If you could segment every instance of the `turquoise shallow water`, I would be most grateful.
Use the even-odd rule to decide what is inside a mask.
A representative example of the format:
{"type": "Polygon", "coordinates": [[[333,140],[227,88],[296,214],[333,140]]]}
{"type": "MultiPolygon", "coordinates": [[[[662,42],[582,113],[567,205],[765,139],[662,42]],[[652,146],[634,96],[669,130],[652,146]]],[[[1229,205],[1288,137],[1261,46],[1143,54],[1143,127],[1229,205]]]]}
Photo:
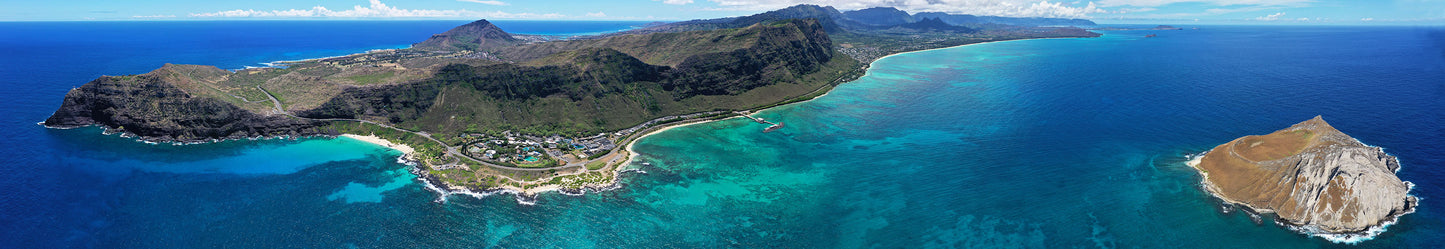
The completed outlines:
{"type": "Polygon", "coordinates": [[[720,234],[761,245],[837,247],[1096,247],[1299,248],[1340,246],[1252,220],[1239,212],[1223,213],[1218,203],[1198,188],[1199,175],[1182,164],[1187,153],[1197,153],[1242,135],[1268,133],[1319,114],[1364,142],[1386,147],[1407,166],[1399,175],[1420,185],[1413,193],[1426,197],[1425,206],[1362,247],[1428,247],[1441,244],[1439,215],[1430,196],[1438,192],[1440,157],[1431,152],[1440,145],[1442,56],[1426,31],[1406,28],[1325,28],[1219,27],[1160,34],[1160,38],[1144,39],[1142,32],[1111,32],[1102,38],[1013,41],[900,55],[877,61],[867,76],[814,101],[763,112],[760,117],[790,124],[781,132],[759,133],[760,125],[734,120],[675,129],[641,141],[636,148],[656,164],[656,176],[639,177],[640,199],[658,209],[681,210],[706,218],[682,222],[718,224],[701,234],[720,234]],[[1366,43],[1346,38],[1362,36],[1375,38],[1366,43]]]}
{"type": "MultiPolygon", "coordinates": [[[[3,95],[27,108],[7,108],[5,135],[14,138],[0,173],[0,211],[0,244],[18,247],[183,248],[247,247],[252,248],[590,248],[780,247],[785,248],[1042,248],[1295,248],[1342,247],[1222,211],[1217,202],[1197,188],[1198,175],[1181,163],[1185,157],[1242,135],[1266,133],[1318,115],[1366,143],[1382,146],[1402,159],[1401,177],[1418,185],[1413,193],[1425,198],[1419,212],[1406,217],[1379,238],[1356,245],[1370,248],[1433,247],[1444,243],[1440,197],[1445,190],[1440,171],[1445,123],[1445,29],[1386,27],[1207,27],[1200,30],[1108,32],[1103,38],[1012,41],[898,55],[876,62],[867,77],[841,86],[823,98],[761,112],[760,117],[789,124],[782,130],[762,134],[763,125],[736,119],[677,128],[643,139],[637,144],[639,173],[625,173],[620,189],[578,196],[543,194],[534,205],[522,205],[509,196],[473,197],[453,196],[441,203],[395,160],[398,152],[348,139],[261,140],[182,146],[141,144],[91,129],[53,130],[34,126],[58,103],[62,91],[93,76],[40,77],[69,74],[1,72],[6,85],[44,89],[36,93],[3,95]]],[[[395,41],[379,40],[355,47],[395,46],[395,41]]],[[[255,27],[271,31],[276,25],[261,23],[255,27]]],[[[335,34],[304,39],[317,42],[335,34]]],[[[43,57],[25,57],[31,65],[43,57]]]]}

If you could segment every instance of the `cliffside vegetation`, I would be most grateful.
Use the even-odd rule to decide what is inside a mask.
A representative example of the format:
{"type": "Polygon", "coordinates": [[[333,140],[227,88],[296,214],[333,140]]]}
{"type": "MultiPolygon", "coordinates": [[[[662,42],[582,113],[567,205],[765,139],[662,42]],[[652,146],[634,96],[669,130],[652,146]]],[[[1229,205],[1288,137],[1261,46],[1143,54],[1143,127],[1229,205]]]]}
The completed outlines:
{"type": "Polygon", "coordinates": [[[481,189],[503,186],[577,185],[579,181],[557,178],[562,175],[586,175],[582,182],[614,178],[601,172],[614,170],[627,161],[626,153],[611,143],[624,144],[662,123],[728,117],[732,111],[754,110],[818,97],[835,85],[861,76],[868,60],[890,53],[997,40],[1045,37],[1087,37],[1098,35],[1073,28],[1006,27],[997,29],[957,26],[937,18],[881,26],[852,19],[829,7],[802,5],[751,16],[682,22],[601,36],[546,41],[510,34],[482,19],[430,37],[411,48],[286,63],[284,67],[228,71],[206,66],[168,65],[151,73],[129,76],[106,76],[71,91],[46,125],[58,126],[100,125],[129,132],[154,141],[202,141],[208,139],[290,135],[372,134],[414,147],[429,176],[453,185],[481,189]],[[480,161],[457,150],[477,144],[479,137],[495,137],[503,134],[580,138],[574,143],[546,151],[571,153],[565,156],[532,154],[562,166],[537,169],[508,168],[519,164],[480,161]],[[581,142],[581,137],[589,137],[587,148],[601,150],[584,153],[570,147],[581,142]]]}

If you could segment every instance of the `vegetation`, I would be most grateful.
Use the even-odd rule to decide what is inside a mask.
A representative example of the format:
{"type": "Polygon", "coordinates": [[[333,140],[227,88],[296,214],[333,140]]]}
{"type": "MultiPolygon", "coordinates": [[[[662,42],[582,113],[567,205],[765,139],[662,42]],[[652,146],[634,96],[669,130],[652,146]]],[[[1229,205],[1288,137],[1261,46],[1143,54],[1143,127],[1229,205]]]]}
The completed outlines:
{"type": "MultiPolygon", "coordinates": [[[[504,131],[542,136],[555,134],[573,138],[607,134],[645,124],[657,125],[686,120],[713,119],[735,115],[729,111],[762,109],[816,98],[841,83],[863,76],[866,62],[891,53],[998,40],[1044,37],[1072,37],[1098,35],[1081,30],[1062,28],[1034,29],[1000,26],[954,26],[948,17],[918,18],[885,10],[853,13],[852,18],[831,8],[803,5],[746,17],[682,22],[614,35],[528,44],[483,20],[460,26],[405,49],[289,63],[286,68],[249,69],[232,72],[204,66],[170,65],[144,75],[104,77],[67,95],[66,104],[46,124],[124,127],[136,134],[162,141],[285,135],[370,134],[416,148],[415,158],[426,164],[429,175],[456,186],[479,188],[554,185],[566,187],[594,186],[613,181],[614,159],[624,159],[620,148],[607,153],[590,153],[583,167],[559,167],[567,163],[546,155],[535,161],[491,162],[499,167],[448,154],[453,148],[476,142],[474,133],[498,138],[504,131]],[[698,113],[710,115],[687,118],[656,119],[698,113]]],[[[606,142],[624,145],[636,136],[610,137],[606,142]]]]}
{"type": "Polygon", "coordinates": [[[428,163],[442,164],[449,163],[453,160],[446,157],[447,150],[445,146],[413,132],[401,131],[372,124],[355,121],[332,121],[321,128],[332,134],[348,134],[371,135],[410,146],[416,150],[415,159],[428,163]]]}
{"type": "Polygon", "coordinates": [[[369,74],[346,77],[359,85],[363,85],[381,83],[385,80],[395,76],[395,72],[386,71],[388,72],[384,72],[369,74]]]}

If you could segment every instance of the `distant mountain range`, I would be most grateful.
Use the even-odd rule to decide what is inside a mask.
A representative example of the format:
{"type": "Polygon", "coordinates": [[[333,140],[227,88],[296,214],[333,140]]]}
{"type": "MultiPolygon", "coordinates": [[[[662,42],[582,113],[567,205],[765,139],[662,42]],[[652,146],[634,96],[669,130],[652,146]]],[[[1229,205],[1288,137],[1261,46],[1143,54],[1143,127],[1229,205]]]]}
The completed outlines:
{"type": "Polygon", "coordinates": [[[864,62],[892,53],[959,45],[986,40],[999,40],[1047,37],[1093,37],[1099,35],[1073,26],[1096,26],[1094,22],[1082,19],[1040,18],[1023,18],[948,14],[939,12],[928,12],[913,14],[891,7],[880,7],[842,12],[833,7],[804,4],[747,16],[695,20],[667,23],[651,23],[642,28],[598,36],[603,37],[643,34],[738,28],[760,23],[778,22],[790,19],[816,19],[843,53],[864,62]]]}
{"type": "Polygon", "coordinates": [[[917,22],[932,18],[939,19],[944,22],[952,25],[997,24],[1034,27],[1043,26],[1093,26],[1097,23],[1084,19],[1077,19],[1021,17],[980,16],[961,14],[951,14],[940,12],[924,12],[912,14],[890,7],[877,7],[844,12],[841,14],[850,20],[869,25],[886,26],[917,22]]]}
{"type": "Polygon", "coordinates": [[[925,12],[913,14],[891,7],[879,7],[841,12],[832,7],[812,5],[797,5],[791,7],[749,16],[695,20],[649,26],[647,29],[658,30],[725,28],[736,28],[760,22],[810,18],[820,20],[828,32],[884,30],[930,19],[936,19],[949,25],[970,27],[976,29],[980,27],[1000,25],[1026,27],[1059,26],[1096,26],[1094,22],[1083,19],[1004,17],[952,14],[937,12],[925,12]]]}

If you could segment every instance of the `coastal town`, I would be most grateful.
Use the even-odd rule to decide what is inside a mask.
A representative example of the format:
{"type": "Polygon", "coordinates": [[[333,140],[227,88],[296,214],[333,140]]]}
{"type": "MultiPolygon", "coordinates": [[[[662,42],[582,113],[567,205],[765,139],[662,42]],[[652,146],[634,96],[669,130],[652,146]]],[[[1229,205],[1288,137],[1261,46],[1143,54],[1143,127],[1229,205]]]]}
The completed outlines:
{"type": "Polygon", "coordinates": [[[712,111],[682,115],[674,115],[653,119],[629,128],[610,133],[599,133],[584,137],[568,137],[557,134],[525,134],[511,130],[503,131],[496,135],[475,133],[462,135],[465,139],[463,155],[475,160],[498,165],[522,168],[542,168],[585,164],[616,151],[618,145],[626,141],[639,132],[663,125],[689,120],[729,114],[725,111],[712,111]]]}

